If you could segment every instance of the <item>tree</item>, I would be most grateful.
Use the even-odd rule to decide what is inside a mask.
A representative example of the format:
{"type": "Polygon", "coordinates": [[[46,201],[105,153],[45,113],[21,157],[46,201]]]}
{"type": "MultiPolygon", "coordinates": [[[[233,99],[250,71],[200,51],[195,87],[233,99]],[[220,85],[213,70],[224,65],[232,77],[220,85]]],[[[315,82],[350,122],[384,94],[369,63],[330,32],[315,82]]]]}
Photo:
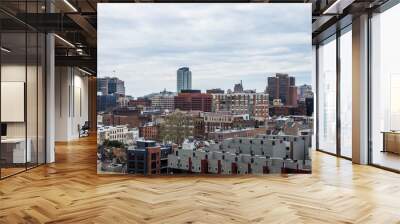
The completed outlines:
{"type": "Polygon", "coordinates": [[[119,141],[112,140],[112,141],[109,140],[105,140],[103,144],[103,145],[107,147],[111,147],[112,149],[112,147],[119,148],[124,148],[124,143],[123,143],[119,141]]]}
{"type": "Polygon", "coordinates": [[[160,126],[160,139],[163,141],[172,141],[173,143],[182,144],[185,139],[186,138],[193,135],[193,130],[194,128],[193,123],[193,119],[191,116],[180,111],[176,111],[176,112],[170,114],[166,116],[164,121],[160,126]]]}

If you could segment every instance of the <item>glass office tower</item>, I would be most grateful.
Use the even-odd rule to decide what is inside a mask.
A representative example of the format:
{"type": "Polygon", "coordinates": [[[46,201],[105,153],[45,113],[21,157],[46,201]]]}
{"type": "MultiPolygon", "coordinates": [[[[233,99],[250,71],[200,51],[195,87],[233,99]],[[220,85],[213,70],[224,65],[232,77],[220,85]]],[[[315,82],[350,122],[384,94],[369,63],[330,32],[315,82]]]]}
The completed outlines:
{"type": "Polygon", "coordinates": [[[183,90],[188,90],[192,89],[192,74],[188,67],[182,67],[177,70],[177,93],[180,93],[182,89],[183,90]]]}

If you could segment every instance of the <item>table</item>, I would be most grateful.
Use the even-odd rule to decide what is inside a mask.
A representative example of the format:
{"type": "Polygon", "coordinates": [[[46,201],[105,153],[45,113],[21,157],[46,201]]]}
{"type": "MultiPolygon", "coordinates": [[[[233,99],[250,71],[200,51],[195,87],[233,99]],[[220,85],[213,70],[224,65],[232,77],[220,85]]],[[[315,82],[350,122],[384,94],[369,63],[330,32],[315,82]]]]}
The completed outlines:
{"type": "Polygon", "coordinates": [[[1,158],[5,163],[10,164],[20,164],[28,162],[31,162],[31,156],[32,158],[31,149],[31,143],[32,145],[31,139],[19,138],[7,138],[5,139],[1,139],[1,158]],[[27,141],[27,147],[25,147],[27,141]]]}
{"type": "Polygon", "coordinates": [[[389,152],[393,153],[400,154],[400,131],[384,131],[383,134],[383,152],[389,152]]]}

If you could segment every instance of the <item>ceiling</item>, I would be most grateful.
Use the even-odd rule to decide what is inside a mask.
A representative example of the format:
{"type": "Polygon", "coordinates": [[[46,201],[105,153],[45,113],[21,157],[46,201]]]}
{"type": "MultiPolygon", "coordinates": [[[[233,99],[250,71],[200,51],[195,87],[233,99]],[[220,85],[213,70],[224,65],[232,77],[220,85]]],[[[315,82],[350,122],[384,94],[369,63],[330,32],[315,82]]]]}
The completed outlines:
{"type": "MultiPolygon", "coordinates": [[[[47,7],[46,0],[25,1],[19,0],[1,0],[0,5],[0,17],[1,27],[3,32],[17,32],[26,28],[42,32],[53,32],[57,34],[56,43],[56,65],[61,65],[78,66],[95,74],[97,65],[97,3],[126,3],[149,2],[163,3],[168,2],[231,2],[244,3],[248,2],[261,3],[265,2],[270,3],[312,3],[312,21],[313,44],[335,32],[339,20],[351,22],[351,17],[382,4],[387,0],[275,0],[252,0],[248,1],[238,0],[220,1],[210,0],[174,0],[107,0],[47,0],[47,7]]],[[[342,26],[346,26],[346,22],[342,22],[342,26]]]]}

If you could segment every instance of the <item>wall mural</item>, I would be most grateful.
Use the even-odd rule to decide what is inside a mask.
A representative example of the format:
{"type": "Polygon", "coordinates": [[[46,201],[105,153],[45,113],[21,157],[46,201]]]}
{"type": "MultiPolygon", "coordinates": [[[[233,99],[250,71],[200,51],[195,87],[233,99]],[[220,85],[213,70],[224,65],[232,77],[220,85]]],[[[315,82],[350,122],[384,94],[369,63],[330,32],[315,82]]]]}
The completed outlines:
{"type": "Polygon", "coordinates": [[[97,110],[98,174],[116,173],[150,175],[197,174],[218,174],[223,175],[301,173],[311,173],[311,157],[310,152],[313,132],[314,96],[311,84],[312,62],[311,29],[311,4],[194,4],[98,4],[98,53],[97,110]]]}

